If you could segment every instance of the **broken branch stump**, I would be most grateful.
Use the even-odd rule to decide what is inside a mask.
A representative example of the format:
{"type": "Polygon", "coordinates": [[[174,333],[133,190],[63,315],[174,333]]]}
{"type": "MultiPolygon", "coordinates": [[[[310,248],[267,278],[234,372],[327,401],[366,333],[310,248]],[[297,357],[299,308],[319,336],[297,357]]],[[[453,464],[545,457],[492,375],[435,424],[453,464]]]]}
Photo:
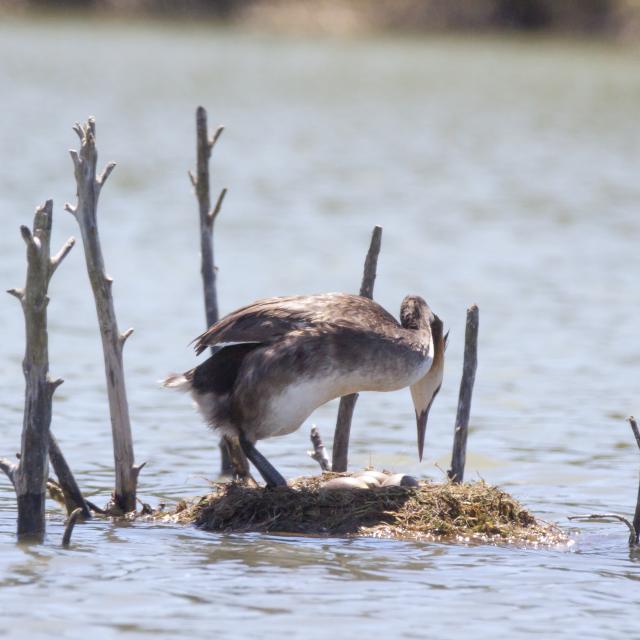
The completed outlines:
{"type": "MultiPolygon", "coordinates": [[[[340,399],[337,421],[334,436],[332,455],[332,470],[339,472],[346,472],[348,463],[348,452],[352,417],[358,397],[358,393],[345,396],[340,399]]],[[[361,296],[372,298],[376,274],[378,258],[381,246],[382,227],[376,225],[373,230],[369,249],[365,261],[363,277],[360,292],[361,296]]]]}
{"type": "Polygon", "coordinates": [[[139,468],[134,464],[134,455],[123,363],[123,345],[132,332],[131,328],[121,334],[118,328],[112,296],[112,278],[106,274],[97,223],[97,206],[101,190],[116,163],[108,163],[102,174],[96,175],[97,157],[95,120],[91,117],[84,125],[75,124],[74,129],[80,140],[80,151],[71,150],[77,188],[77,206],[66,204],[64,208],[74,216],[80,228],[83,243],[87,269],[94,296],[102,343],[114,450],[115,470],[115,484],[114,501],[116,509],[126,513],[136,509],[136,491],[139,468]]]}
{"type": "Polygon", "coordinates": [[[477,350],[479,319],[479,308],[473,304],[467,311],[463,367],[456,418],[452,456],[451,467],[448,471],[448,478],[455,483],[462,483],[463,481],[466,458],[466,450],[471,403],[477,365],[477,350]]]}
{"type": "Polygon", "coordinates": [[[331,465],[326,453],[326,450],[318,429],[315,425],[311,428],[310,439],[314,450],[308,452],[309,456],[318,463],[323,471],[331,471],[331,465]]]}

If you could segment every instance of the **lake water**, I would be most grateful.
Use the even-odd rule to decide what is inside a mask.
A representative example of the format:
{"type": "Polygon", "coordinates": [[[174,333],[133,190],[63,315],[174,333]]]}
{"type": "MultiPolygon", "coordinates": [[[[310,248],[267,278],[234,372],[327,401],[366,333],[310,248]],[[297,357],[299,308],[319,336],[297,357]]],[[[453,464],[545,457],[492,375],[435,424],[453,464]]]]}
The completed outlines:
{"type": "MultiPolygon", "coordinates": [[[[201,103],[227,128],[213,154],[214,185],[230,188],[214,236],[223,313],[263,296],[357,289],[372,226],[385,228],[375,297],[395,314],[405,293],[421,293],[451,329],[444,385],[431,413],[424,462],[418,465],[409,392],[361,395],[352,428],[351,467],[373,465],[440,480],[449,460],[462,357],[465,310],[472,302],[480,306],[480,348],[466,476],[499,484],[541,517],[567,527],[576,541],[569,549],[528,549],[285,536],[217,535],[177,526],[94,521],[76,528],[70,550],[60,549],[64,513],[51,503],[46,544],[27,548],[15,544],[15,498],[6,481],[0,480],[0,636],[9,638],[214,637],[351,637],[600,638],[637,637],[639,630],[640,556],[630,552],[623,524],[570,525],[565,516],[598,510],[633,514],[640,458],[625,417],[640,410],[639,276],[640,272],[640,51],[614,45],[497,39],[306,39],[217,30],[204,25],[4,20],[0,25],[0,285],[5,289],[23,284],[26,260],[17,226],[30,222],[35,205],[52,196],[55,204],[54,245],[79,232],[61,206],[76,194],[67,150],[78,145],[70,125],[95,114],[101,162],[118,161],[100,202],[101,237],[121,328],[136,327],[124,353],[137,461],[149,461],[140,479],[140,497],[154,505],[204,493],[219,467],[217,445],[186,397],[160,389],[157,380],[196,362],[188,342],[203,329],[196,205],[186,173],[194,164],[194,110],[201,103]]],[[[76,247],[52,280],[49,311],[51,373],[66,380],[55,396],[53,428],[85,492],[103,505],[112,487],[112,458],[99,338],[80,246],[76,247]]],[[[0,296],[0,454],[10,457],[19,445],[22,410],[23,318],[14,298],[0,296]]],[[[261,448],[286,477],[318,472],[307,455],[309,427],[316,422],[329,444],[337,405],[331,402],[291,436],[262,443],[261,448]]]]}

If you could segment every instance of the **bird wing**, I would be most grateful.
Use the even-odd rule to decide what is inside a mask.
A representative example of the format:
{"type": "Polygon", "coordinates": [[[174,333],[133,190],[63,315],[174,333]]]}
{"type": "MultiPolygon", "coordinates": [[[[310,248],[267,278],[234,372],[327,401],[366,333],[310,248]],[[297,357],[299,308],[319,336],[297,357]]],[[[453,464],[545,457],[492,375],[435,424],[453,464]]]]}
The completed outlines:
{"type": "Polygon", "coordinates": [[[270,343],[276,341],[289,332],[322,326],[345,327],[370,331],[380,330],[385,327],[394,329],[400,326],[396,319],[375,302],[367,298],[355,295],[338,293],[316,295],[279,297],[260,300],[231,313],[212,326],[195,340],[195,352],[199,354],[209,346],[231,343],[270,343]]]}

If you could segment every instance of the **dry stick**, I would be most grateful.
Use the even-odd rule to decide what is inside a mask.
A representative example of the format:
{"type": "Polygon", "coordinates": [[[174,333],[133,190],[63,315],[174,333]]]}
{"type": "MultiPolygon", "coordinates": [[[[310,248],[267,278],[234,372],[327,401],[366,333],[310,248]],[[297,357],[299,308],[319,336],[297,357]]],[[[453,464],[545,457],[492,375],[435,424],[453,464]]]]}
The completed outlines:
{"type": "Polygon", "coordinates": [[[627,419],[630,424],[633,433],[637,444],[640,450],[640,431],[636,420],[634,416],[629,416],[627,419]]]}
{"type": "Polygon", "coordinates": [[[91,118],[84,125],[75,124],[74,129],[80,140],[81,146],[79,152],[71,150],[70,154],[73,161],[77,186],[77,206],[65,205],[65,209],[75,217],[79,225],[83,242],[87,269],[94,296],[102,342],[114,449],[115,473],[114,512],[127,512],[135,510],[137,478],[140,468],[134,464],[134,454],[122,356],[124,343],[134,330],[129,329],[121,334],[118,329],[111,290],[113,279],[106,274],[97,225],[97,206],[101,190],[116,163],[109,163],[100,175],[96,174],[97,157],[95,119],[91,118]]]}
{"type": "MultiPolygon", "coordinates": [[[[583,514],[572,516],[568,516],[568,520],[601,520],[614,519],[623,522],[628,528],[630,532],[628,543],[632,548],[639,544],[640,528],[640,486],[639,486],[637,499],[633,522],[631,522],[625,517],[621,515],[612,513],[602,514],[583,514]]],[[[629,422],[637,444],[640,450],[640,430],[634,417],[630,416],[627,420],[629,422]]]]}
{"type": "Polygon", "coordinates": [[[15,488],[15,474],[17,470],[18,466],[5,458],[0,458],[0,469],[4,472],[15,488]]]}
{"type": "Polygon", "coordinates": [[[49,375],[47,322],[48,286],[52,275],[73,246],[73,238],[69,239],[55,257],[50,256],[50,243],[53,203],[49,199],[44,206],[38,208],[35,213],[32,232],[27,226],[21,226],[21,235],[27,247],[27,275],[25,289],[12,289],[7,291],[20,301],[25,318],[26,344],[23,368],[26,384],[20,460],[13,477],[17,498],[18,511],[17,534],[22,539],[42,541],[45,531],[45,499],[48,474],[48,441],[54,391],[64,381],[60,379],[52,380],[49,375]]]}
{"type": "MultiPolygon", "coordinates": [[[[638,544],[640,533],[640,482],[639,484],[636,506],[633,520],[634,534],[634,544],[638,544]]],[[[640,431],[637,423],[634,417],[630,416],[628,419],[629,422],[639,448],[640,450],[640,431]]]]}
{"type": "MultiPolygon", "coordinates": [[[[220,125],[209,139],[206,110],[200,105],[196,112],[197,154],[197,164],[196,175],[189,171],[189,175],[197,197],[199,208],[201,260],[201,273],[204,293],[206,322],[208,327],[216,323],[219,317],[216,282],[216,271],[213,244],[213,227],[227,192],[225,187],[221,192],[212,210],[211,206],[209,162],[213,148],[225,128],[220,125]]],[[[221,463],[221,471],[223,475],[235,475],[245,479],[248,474],[248,463],[239,445],[227,437],[220,439],[221,463]]],[[[217,350],[213,347],[212,354],[217,350]]]]}
{"type": "Polygon", "coordinates": [[[479,320],[479,311],[477,305],[472,305],[467,311],[465,338],[465,344],[462,376],[460,386],[455,428],[451,467],[448,471],[448,477],[455,483],[462,483],[466,459],[466,450],[471,403],[477,365],[477,351],[479,320]]]}
{"type": "Polygon", "coordinates": [[[616,520],[624,523],[628,528],[630,532],[628,543],[631,547],[637,544],[637,539],[636,530],[633,524],[625,517],[621,515],[612,513],[606,513],[604,514],[580,514],[566,517],[569,520],[616,520]]]}
{"type": "Polygon", "coordinates": [[[69,546],[74,526],[78,520],[83,514],[83,511],[81,507],[77,508],[69,515],[65,528],[62,541],[62,545],[65,549],[69,546]]]}
{"type": "MultiPolygon", "coordinates": [[[[337,421],[334,436],[332,456],[332,471],[343,472],[347,471],[349,439],[352,417],[358,397],[357,393],[340,398],[337,421]]],[[[365,260],[364,271],[360,292],[361,296],[372,298],[376,275],[377,263],[381,245],[382,226],[375,226],[373,230],[369,249],[365,260]]]]}
{"type": "Polygon", "coordinates": [[[201,274],[203,283],[205,303],[205,310],[207,326],[214,324],[219,318],[216,284],[216,273],[213,248],[213,224],[220,209],[227,189],[223,189],[213,210],[211,208],[209,165],[212,149],[223,131],[223,127],[219,126],[213,136],[209,139],[207,124],[207,112],[201,105],[196,112],[197,146],[197,173],[195,177],[190,171],[190,178],[195,189],[199,207],[200,228],[201,274]]]}
{"type": "Polygon", "coordinates": [[[325,447],[318,430],[315,425],[311,428],[310,437],[314,451],[309,451],[308,455],[320,465],[322,471],[331,471],[331,465],[327,456],[325,447]]]}
{"type": "Polygon", "coordinates": [[[49,458],[54,469],[58,479],[58,483],[63,495],[66,509],[69,515],[74,511],[79,508],[83,519],[88,519],[92,518],[90,509],[80,490],[73,474],[53,434],[49,432],[49,458]]]}

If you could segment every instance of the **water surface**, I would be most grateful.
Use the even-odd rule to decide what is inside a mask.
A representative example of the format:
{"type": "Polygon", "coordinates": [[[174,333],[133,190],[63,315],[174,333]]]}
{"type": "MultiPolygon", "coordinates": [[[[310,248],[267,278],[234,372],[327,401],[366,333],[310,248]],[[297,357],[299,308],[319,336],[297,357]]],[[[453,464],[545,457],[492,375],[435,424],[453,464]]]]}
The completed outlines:
{"type": "MultiPolygon", "coordinates": [[[[78,231],[61,206],[76,193],[67,149],[77,146],[71,123],[96,115],[101,162],[119,162],[101,196],[101,235],[121,328],[136,327],[124,353],[137,460],[149,462],[141,477],[140,497],[154,505],[205,492],[219,465],[215,439],[204,428],[186,397],[159,389],[157,379],[196,362],[187,343],[203,329],[195,201],[185,172],[194,164],[194,108],[201,103],[227,128],[213,154],[214,185],[230,191],[215,227],[220,301],[223,313],[265,295],[357,290],[372,225],[385,227],[375,297],[395,314],[405,293],[423,294],[451,330],[444,386],[429,418],[425,461],[418,465],[409,393],[362,394],[353,421],[351,458],[354,468],[372,464],[439,480],[449,463],[467,305],[478,303],[481,316],[479,363],[466,474],[504,487],[541,517],[568,525],[565,515],[591,511],[633,512],[639,457],[624,416],[640,410],[640,341],[637,336],[639,252],[640,56],[614,45],[489,39],[343,40],[274,37],[194,26],[32,21],[0,24],[0,147],[3,161],[0,176],[0,282],[4,288],[22,285],[25,265],[18,225],[30,222],[35,204],[54,197],[56,245],[78,231]]],[[[0,626],[7,637],[132,637],[192,637],[372,635],[408,638],[472,632],[476,638],[578,637],[611,638],[637,634],[639,559],[628,551],[622,525],[581,525],[570,550],[523,550],[491,547],[253,535],[215,535],[170,525],[89,523],[76,529],[70,550],[59,549],[64,514],[51,503],[47,543],[39,548],[15,546],[15,496],[4,481],[0,486],[0,626]]],[[[78,246],[53,278],[50,308],[51,373],[66,380],[55,396],[53,428],[84,489],[103,504],[112,486],[112,459],[99,339],[82,254],[78,246]]],[[[9,456],[18,446],[22,412],[23,320],[14,298],[0,297],[0,451],[9,456]]],[[[287,477],[317,472],[306,454],[310,424],[317,423],[329,444],[336,406],[322,406],[297,434],[263,443],[262,450],[287,477]]]]}

